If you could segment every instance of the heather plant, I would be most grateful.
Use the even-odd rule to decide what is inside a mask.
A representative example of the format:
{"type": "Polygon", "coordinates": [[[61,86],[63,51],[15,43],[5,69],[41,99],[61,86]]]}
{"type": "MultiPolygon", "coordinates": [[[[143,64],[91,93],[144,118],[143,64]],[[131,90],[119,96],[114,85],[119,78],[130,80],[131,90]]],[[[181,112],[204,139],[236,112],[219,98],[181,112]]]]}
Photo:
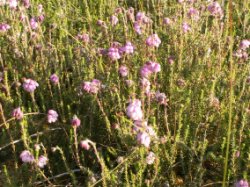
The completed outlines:
{"type": "Polygon", "coordinates": [[[0,186],[161,186],[225,186],[248,187],[250,178],[250,108],[249,101],[250,81],[249,68],[250,34],[250,2],[246,0],[239,1],[223,0],[214,1],[188,0],[165,1],[161,0],[126,0],[66,1],[0,0],[0,161],[0,186]]]}

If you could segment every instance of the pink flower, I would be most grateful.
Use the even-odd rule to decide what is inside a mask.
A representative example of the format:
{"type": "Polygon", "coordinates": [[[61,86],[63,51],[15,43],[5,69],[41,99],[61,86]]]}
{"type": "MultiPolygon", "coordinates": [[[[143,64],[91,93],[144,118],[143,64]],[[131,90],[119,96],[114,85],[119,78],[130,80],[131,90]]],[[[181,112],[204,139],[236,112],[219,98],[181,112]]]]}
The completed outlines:
{"type": "Polygon", "coordinates": [[[134,48],[132,44],[130,43],[132,42],[126,42],[126,45],[121,48],[121,51],[127,54],[132,54],[134,52],[134,48]]]}
{"type": "Polygon", "coordinates": [[[20,107],[17,108],[12,111],[12,117],[13,117],[18,120],[21,120],[23,117],[23,112],[22,112],[20,107]]]}
{"type": "Polygon", "coordinates": [[[148,156],[147,154],[146,160],[147,164],[151,165],[152,164],[153,164],[156,158],[154,153],[153,152],[149,152],[148,156]]]}
{"type": "Polygon", "coordinates": [[[71,125],[74,127],[79,127],[81,123],[81,120],[75,115],[74,115],[72,120],[71,121],[71,125]]]}
{"type": "Polygon", "coordinates": [[[10,25],[9,25],[5,23],[1,23],[0,26],[0,31],[5,32],[11,28],[10,25]]]}
{"type": "Polygon", "coordinates": [[[30,21],[30,25],[33,30],[37,29],[38,27],[38,23],[35,18],[31,18],[30,21]]]}
{"type": "Polygon", "coordinates": [[[145,78],[143,78],[140,80],[142,91],[143,89],[145,93],[148,94],[150,93],[150,85],[151,85],[149,80],[145,78]]]}
{"type": "Polygon", "coordinates": [[[129,87],[130,87],[134,84],[133,80],[125,80],[126,85],[129,87]]]}
{"type": "Polygon", "coordinates": [[[96,94],[97,94],[101,87],[101,82],[99,80],[95,79],[93,79],[92,82],[86,81],[83,83],[82,88],[83,90],[89,93],[96,94]]]}
{"type": "Polygon", "coordinates": [[[209,8],[207,8],[211,15],[215,17],[219,17],[221,20],[223,17],[223,11],[219,3],[218,2],[214,2],[212,3],[207,7],[209,8]]]}
{"type": "Polygon", "coordinates": [[[108,55],[111,60],[117,60],[121,58],[119,51],[119,49],[117,48],[111,47],[110,49],[109,47],[108,55]]]}
{"type": "Polygon", "coordinates": [[[6,0],[0,0],[0,6],[2,6],[6,4],[6,0]]]}
{"type": "Polygon", "coordinates": [[[52,123],[57,121],[58,117],[58,113],[54,110],[49,110],[47,114],[47,117],[48,123],[52,123]]]}
{"type": "Polygon", "coordinates": [[[126,66],[122,65],[121,67],[120,65],[119,72],[122,77],[126,77],[128,74],[128,68],[126,66]]]}
{"type": "Polygon", "coordinates": [[[159,47],[159,46],[161,43],[161,41],[157,34],[152,34],[154,35],[149,36],[146,41],[146,44],[150,47],[159,47]]]}
{"type": "Polygon", "coordinates": [[[23,85],[24,90],[28,92],[34,92],[34,91],[39,85],[37,82],[31,79],[25,79],[23,85]]]}
{"type": "Polygon", "coordinates": [[[133,27],[136,33],[140,35],[141,34],[142,34],[141,26],[139,22],[137,20],[135,23],[134,21],[133,27]]]}
{"type": "Polygon", "coordinates": [[[182,24],[182,29],[184,33],[186,33],[192,30],[191,29],[191,28],[189,24],[185,22],[182,24]]]}
{"type": "Polygon", "coordinates": [[[17,0],[9,0],[9,7],[12,9],[16,9],[16,8],[18,5],[17,0]]]}
{"type": "Polygon", "coordinates": [[[118,21],[119,21],[117,17],[118,16],[112,15],[110,18],[111,25],[113,26],[117,25],[118,21]]]}
{"type": "Polygon", "coordinates": [[[136,21],[144,21],[142,20],[146,17],[144,12],[138,12],[136,15],[136,21]]]}
{"type": "Polygon", "coordinates": [[[77,38],[85,43],[89,43],[90,39],[88,34],[84,33],[86,34],[79,34],[78,33],[77,38]]]}
{"type": "Polygon", "coordinates": [[[37,163],[38,167],[43,168],[44,168],[45,164],[46,166],[48,162],[48,158],[42,155],[42,156],[39,157],[37,163]]]}
{"type": "Polygon", "coordinates": [[[59,83],[59,79],[57,75],[56,74],[52,74],[50,77],[50,81],[55,85],[57,85],[59,83]]]}
{"type": "Polygon", "coordinates": [[[169,18],[164,18],[163,23],[168,26],[172,24],[172,20],[169,18]]]}
{"type": "Polygon", "coordinates": [[[39,22],[43,22],[43,21],[45,17],[43,14],[41,16],[40,14],[37,18],[37,19],[39,22]]]}
{"type": "Polygon", "coordinates": [[[250,44],[250,40],[245,40],[247,39],[243,40],[242,40],[240,44],[240,48],[241,50],[245,50],[249,48],[250,44]]]}
{"type": "Polygon", "coordinates": [[[247,181],[242,179],[240,181],[236,182],[235,187],[249,187],[249,185],[247,181]]]}
{"type": "Polygon", "coordinates": [[[132,101],[131,101],[128,107],[127,108],[126,112],[127,116],[133,120],[142,120],[143,116],[143,113],[141,107],[141,101],[137,99],[136,99],[132,101]]]}
{"type": "Polygon", "coordinates": [[[167,103],[167,99],[165,94],[163,93],[159,93],[161,92],[157,91],[155,97],[158,103],[162,105],[166,105],[167,103]]]}
{"type": "Polygon", "coordinates": [[[141,132],[137,134],[137,141],[140,145],[144,145],[145,147],[149,148],[151,140],[150,136],[145,132],[141,132]]]}
{"type": "Polygon", "coordinates": [[[87,139],[80,142],[80,147],[86,150],[89,150],[90,148],[90,143],[89,145],[90,141],[90,140],[87,139]]]}
{"type": "Polygon", "coordinates": [[[161,67],[160,64],[157,63],[152,61],[148,61],[140,70],[140,72],[141,76],[146,78],[148,77],[153,73],[157,73],[161,71],[161,67]]]}
{"type": "Polygon", "coordinates": [[[22,162],[27,163],[32,163],[34,161],[34,157],[28,150],[24,150],[20,155],[20,157],[22,161],[22,162]]]}
{"type": "Polygon", "coordinates": [[[28,0],[23,0],[23,4],[25,8],[29,8],[30,6],[30,1],[28,0]]]}
{"type": "Polygon", "coordinates": [[[188,12],[188,17],[194,19],[194,20],[198,20],[199,18],[199,11],[196,9],[192,7],[191,7],[188,12]]]}

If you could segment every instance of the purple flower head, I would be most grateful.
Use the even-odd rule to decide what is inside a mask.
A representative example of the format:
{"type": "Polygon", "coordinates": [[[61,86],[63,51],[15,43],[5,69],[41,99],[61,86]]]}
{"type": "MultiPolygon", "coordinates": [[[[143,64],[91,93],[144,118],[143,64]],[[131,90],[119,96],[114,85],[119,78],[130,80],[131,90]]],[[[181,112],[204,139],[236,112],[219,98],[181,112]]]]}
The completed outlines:
{"type": "Polygon", "coordinates": [[[12,111],[12,117],[13,117],[18,120],[21,120],[23,117],[23,112],[22,112],[20,107],[17,108],[12,111]]]}
{"type": "Polygon", "coordinates": [[[148,95],[150,92],[150,85],[151,85],[149,80],[145,78],[142,78],[140,81],[141,87],[143,91],[144,89],[144,92],[148,95]]]}
{"type": "Polygon", "coordinates": [[[135,19],[134,14],[134,8],[130,7],[126,12],[127,16],[130,21],[134,22],[135,19]]]}
{"type": "Polygon", "coordinates": [[[247,39],[243,40],[242,40],[240,44],[240,47],[238,47],[242,50],[245,50],[249,48],[250,46],[250,40],[245,40],[247,39]]]}
{"type": "Polygon", "coordinates": [[[22,1],[25,8],[29,8],[30,6],[30,0],[24,0],[22,1]]]}
{"type": "Polygon", "coordinates": [[[199,11],[196,9],[192,7],[191,7],[188,12],[188,17],[197,21],[199,18],[199,11]]]}
{"type": "Polygon", "coordinates": [[[137,20],[135,23],[134,21],[133,27],[136,33],[140,35],[141,34],[142,34],[141,26],[139,22],[137,20]]]}
{"type": "Polygon", "coordinates": [[[9,5],[10,9],[17,9],[15,8],[19,5],[18,4],[17,0],[9,0],[9,5]]]}
{"type": "Polygon", "coordinates": [[[186,33],[192,30],[191,29],[191,28],[189,24],[185,22],[182,24],[182,29],[184,33],[186,33]]]}
{"type": "Polygon", "coordinates": [[[97,94],[101,87],[101,82],[99,80],[95,79],[93,79],[92,82],[86,81],[82,84],[82,89],[88,93],[97,94]]]}
{"type": "Polygon", "coordinates": [[[142,77],[147,78],[153,73],[157,73],[161,71],[161,67],[160,64],[157,63],[152,61],[149,61],[145,64],[144,65],[140,70],[140,73],[142,77]]]}
{"type": "Polygon", "coordinates": [[[159,46],[161,43],[161,41],[157,34],[152,34],[154,35],[149,36],[146,41],[146,44],[150,47],[159,47],[159,46]]]}
{"type": "Polygon", "coordinates": [[[57,85],[59,82],[59,78],[56,74],[52,74],[50,77],[50,80],[52,84],[57,85]]]}
{"type": "Polygon", "coordinates": [[[136,99],[132,101],[131,101],[128,107],[127,108],[126,112],[127,116],[133,120],[142,120],[143,118],[143,113],[141,107],[141,101],[137,99],[136,99]]]}
{"type": "Polygon", "coordinates": [[[47,114],[47,117],[48,123],[52,123],[57,121],[58,117],[58,113],[54,110],[49,110],[47,114]]]}
{"type": "Polygon", "coordinates": [[[78,33],[77,38],[85,43],[89,43],[90,39],[88,34],[84,33],[85,34],[79,34],[78,33]]]}
{"type": "Polygon", "coordinates": [[[149,152],[148,156],[147,154],[146,160],[147,164],[151,165],[152,164],[153,164],[156,158],[154,153],[153,152],[149,152]]]}
{"type": "Polygon", "coordinates": [[[43,22],[45,18],[44,14],[42,14],[37,17],[38,22],[43,22]]]}
{"type": "Polygon", "coordinates": [[[97,25],[103,28],[107,28],[106,23],[104,21],[100,20],[98,20],[97,23],[97,25]]]}
{"type": "Polygon", "coordinates": [[[117,16],[113,15],[110,17],[111,26],[112,25],[113,26],[117,25],[119,20],[118,20],[117,16]]]}
{"type": "Polygon", "coordinates": [[[174,62],[174,57],[170,56],[168,59],[168,62],[171,66],[174,62]]]}
{"type": "Polygon", "coordinates": [[[11,28],[10,25],[9,25],[5,23],[1,23],[0,26],[0,31],[5,32],[11,28]]]}
{"type": "Polygon", "coordinates": [[[150,135],[145,132],[139,132],[137,135],[137,141],[140,145],[144,145],[145,147],[149,148],[151,140],[150,135]]]}
{"type": "Polygon", "coordinates": [[[126,85],[129,87],[130,87],[134,84],[133,80],[125,80],[126,85]]]}
{"type": "Polygon", "coordinates": [[[34,92],[34,91],[39,85],[37,82],[31,79],[25,79],[23,85],[24,90],[28,92],[34,92]]]}
{"type": "Polygon", "coordinates": [[[33,155],[27,150],[24,150],[20,155],[20,160],[21,158],[22,162],[27,163],[31,163],[35,160],[33,155]]]}
{"type": "Polygon", "coordinates": [[[166,105],[167,103],[167,99],[165,93],[161,93],[158,91],[157,90],[155,97],[158,103],[162,105],[166,105]]]}
{"type": "Polygon", "coordinates": [[[145,65],[140,69],[140,73],[142,77],[148,78],[152,73],[152,72],[149,66],[145,65]]]}
{"type": "Polygon", "coordinates": [[[146,16],[144,12],[138,12],[136,15],[136,21],[138,21],[142,22],[143,20],[146,16]]]}
{"type": "Polygon", "coordinates": [[[30,21],[30,25],[33,30],[37,29],[38,27],[38,23],[35,18],[31,18],[30,21]]]}
{"type": "Polygon", "coordinates": [[[72,120],[71,121],[71,125],[74,127],[79,127],[81,123],[81,120],[75,115],[74,115],[72,120]]]}
{"type": "Polygon", "coordinates": [[[45,164],[46,166],[48,162],[48,158],[42,155],[42,156],[39,157],[37,162],[37,166],[40,168],[44,168],[45,164]]]}
{"type": "Polygon", "coordinates": [[[249,187],[249,185],[247,181],[242,179],[241,180],[235,183],[235,187],[249,187]]]}
{"type": "Polygon", "coordinates": [[[121,49],[121,51],[127,54],[132,54],[134,52],[134,48],[132,44],[130,43],[132,42],[126,42],[126,43],[121,49]]]}
{"type": "Polygon", "coordinates": [[[219,17],[221,20],[223,17],[223,11],[219,3],[218,2],[214,2],[210,4],[207,8],[211,15],[215,17],[219,17]]]}
{"type": "Polygon", "coordinates": [[[80,142],[80,147],[86,150],[89,150],[90,148],[90,143],[89,145],[90,141],[90,140],[87,139],[80,142]]]}
{"type": "Polygon", "coordinates": [[[165,19],[164,17],[163,23],[168,26],[170,26],[172,24],[172,20],[171,19],[166,17],[165,19]]]}
{"type": "Polygon", "coordinates": [[[120,59],[121,57],[120,52],[119,54],[119,49],[117,48],[111,47],[110,49],[109,47],[108,55],[110,59],[115,61],[116,60],[120,59]]]}
{"type": "Polygon", "coordinates": [[[119,72],[122,77],[124,77],[128,76],[128,68],[126,66],[122,65],[121,67],[120,65],[119,72]]]}

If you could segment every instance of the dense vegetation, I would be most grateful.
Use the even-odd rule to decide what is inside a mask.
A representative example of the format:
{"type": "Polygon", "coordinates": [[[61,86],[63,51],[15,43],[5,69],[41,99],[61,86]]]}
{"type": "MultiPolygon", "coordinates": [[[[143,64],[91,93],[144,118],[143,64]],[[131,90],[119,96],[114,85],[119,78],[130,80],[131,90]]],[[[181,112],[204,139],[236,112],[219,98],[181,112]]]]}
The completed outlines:
{"type": "Polygon", "coordinates": [[[47,1],[37,0],[0,0],[0,161],[0,186],[170,186],[228,186],[247,187],[250,176],[250,67],[248,55],[250,50],[250,0],[231,1],[191,0],[168,1],[164,0],[66,0],[47,1]]]}

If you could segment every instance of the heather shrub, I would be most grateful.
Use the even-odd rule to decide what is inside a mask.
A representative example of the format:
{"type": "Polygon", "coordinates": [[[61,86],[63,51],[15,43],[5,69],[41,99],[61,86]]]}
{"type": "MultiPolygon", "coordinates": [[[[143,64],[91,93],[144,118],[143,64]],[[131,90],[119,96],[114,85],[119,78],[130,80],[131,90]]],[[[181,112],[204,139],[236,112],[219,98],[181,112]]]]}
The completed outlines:
{"type": "Polygon", "coordinates": [[[166,1],[162,0],[84,1],[59,1],[0,0],[0,161],[0,186],[7,186],[203,186],[228,186],[247,187],[250,173],[249,162],[250,133],[249,128],[250,119],[249,92],[250,88],[249,61],[250,40],[249,11],[250,1],[212,1],[190,0],[166,1]]]}

